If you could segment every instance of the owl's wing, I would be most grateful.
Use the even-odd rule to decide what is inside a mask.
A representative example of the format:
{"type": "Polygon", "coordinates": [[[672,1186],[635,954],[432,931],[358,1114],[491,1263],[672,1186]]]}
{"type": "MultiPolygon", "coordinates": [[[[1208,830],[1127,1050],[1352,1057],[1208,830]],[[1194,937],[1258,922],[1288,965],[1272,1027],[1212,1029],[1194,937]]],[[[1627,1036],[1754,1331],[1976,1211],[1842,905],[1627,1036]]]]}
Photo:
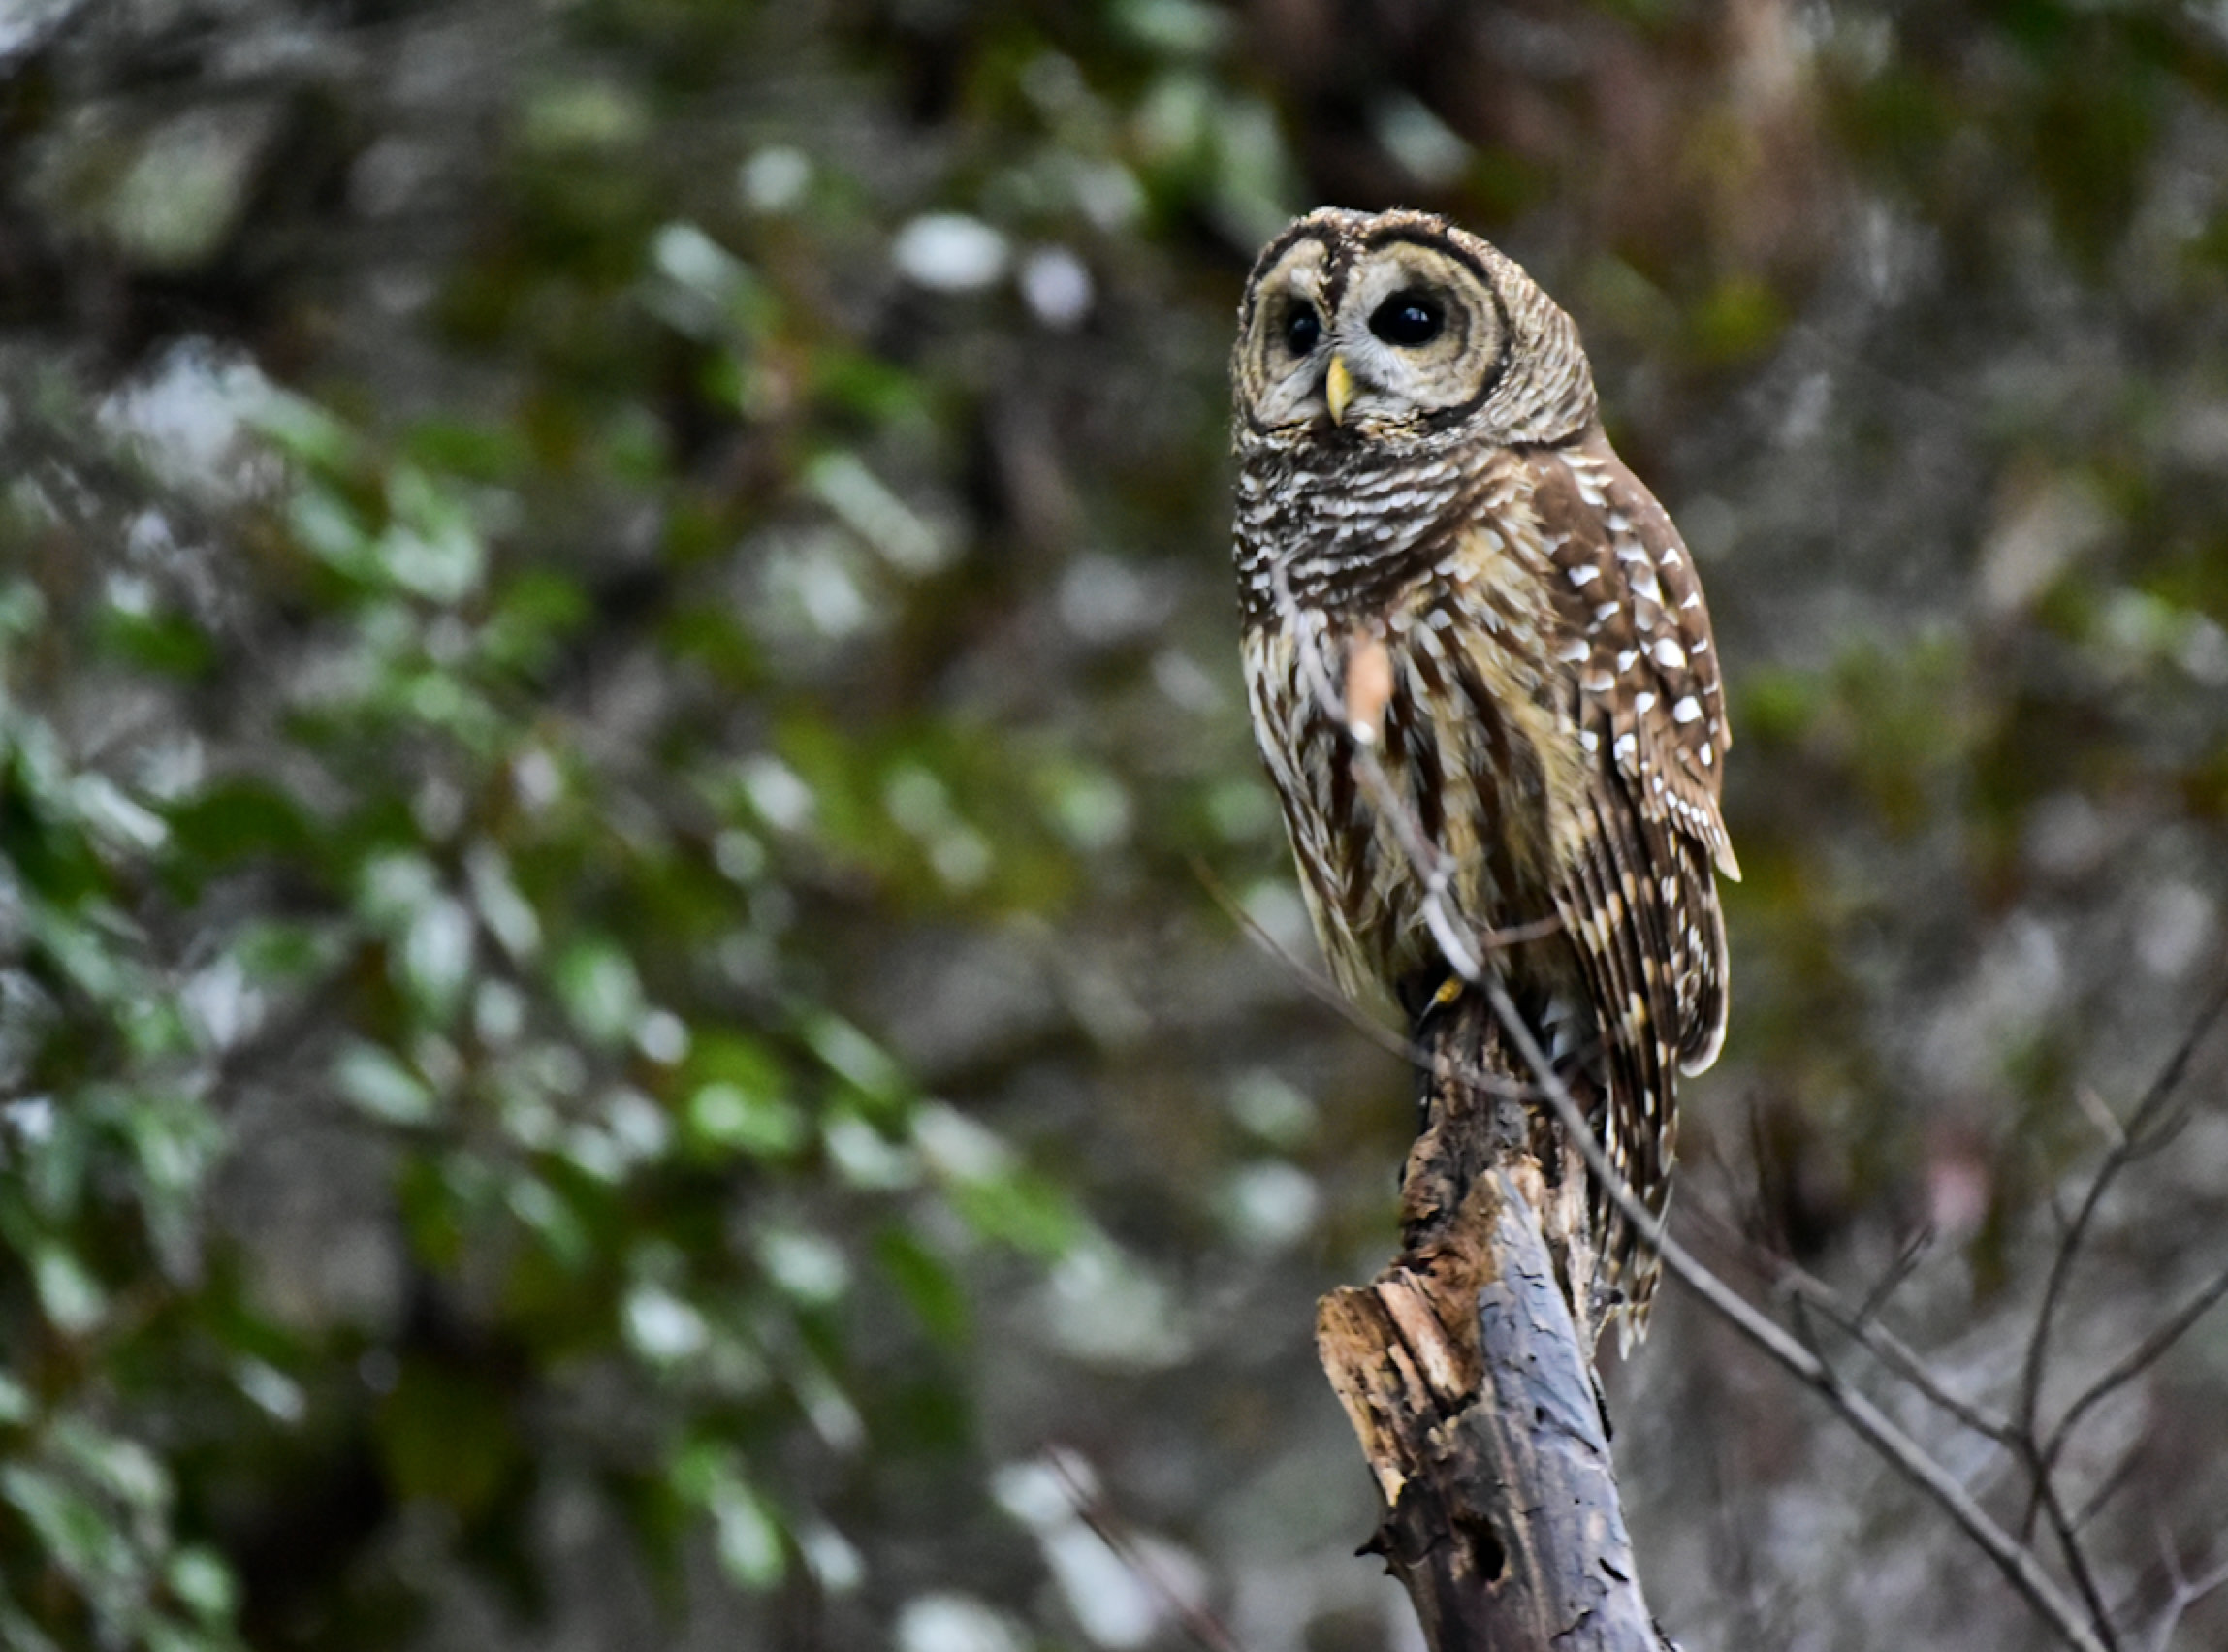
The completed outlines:
{"type": "MultiPolygon", "coordinates": [[[[1614,453],[1598,427],[1577,444],[1531,451],[1535,509],[1554,570],[1555,602],[1564,620],[1565,659],[1575,666],[1588,782],[1576,824],[1581,842],[1572,887],[1558,901],[1575,926],[1606,1015],[1642,1003],[1651,1032],[1625,1056],[1658,1071],[1673,1062],[1690,1073],[1710,1065],[1722,1045],[1728,1006],[1725,939],[1712,871],[1739,876],[1718,804],[1730,732],[1705,604],[1686,548],[1667,513],[1614,453]]],[[[1637,1098],[1647,1106],[1670,1093],[1656,1072],[1633,1072],[1637,1098]]]]}

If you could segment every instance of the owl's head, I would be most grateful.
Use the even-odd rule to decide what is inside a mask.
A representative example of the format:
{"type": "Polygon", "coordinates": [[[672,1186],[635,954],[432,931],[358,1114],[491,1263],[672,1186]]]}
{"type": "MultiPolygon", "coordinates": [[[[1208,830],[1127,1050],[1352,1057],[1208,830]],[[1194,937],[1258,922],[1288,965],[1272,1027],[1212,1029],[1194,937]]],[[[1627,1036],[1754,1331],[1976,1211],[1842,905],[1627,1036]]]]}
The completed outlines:
{"type": "Polygon", "coordinates": [[[1488,243],[1435,216],[1402,209],[1376,214],[1322,207],[1296,220],[1262,250],[1247,285],[1231,370],[1240,441],[1414,446],[1483,439],[1497,445],[1562,440],[1588,427],[1597,408],[1591,374],[1574,323],[1517,265],[1488,243]]]}

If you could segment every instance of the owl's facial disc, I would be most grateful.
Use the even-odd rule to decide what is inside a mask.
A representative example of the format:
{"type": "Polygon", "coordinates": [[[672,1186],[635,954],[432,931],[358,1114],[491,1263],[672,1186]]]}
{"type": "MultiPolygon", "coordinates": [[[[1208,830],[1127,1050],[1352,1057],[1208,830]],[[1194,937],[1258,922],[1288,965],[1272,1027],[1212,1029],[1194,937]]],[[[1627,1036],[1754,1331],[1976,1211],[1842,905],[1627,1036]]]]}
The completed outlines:
{"type": "Polygon", "coordinates": [[[1331,329],[1331,348],[1353,381],[1339,423],[1365,438],[1419,434],[1474,408],[1492,388],[1505,361],[1508,327],[1498,296],[1485,271],[1441,247],[1389,238],[1365,249],[1347,274],[1331,329]]]}
{"type": "Polygon", "coordinates": [[[1242,406],[1254,429],[1347,442],[1418,435],[1450,422],[1480,403],[1502,370],[1509,329],[1489,273],[1452,249],[1394,235],[1362,246],[1302,232],[1256,281],[1254,307],[1238,358],[1242,406]]]}

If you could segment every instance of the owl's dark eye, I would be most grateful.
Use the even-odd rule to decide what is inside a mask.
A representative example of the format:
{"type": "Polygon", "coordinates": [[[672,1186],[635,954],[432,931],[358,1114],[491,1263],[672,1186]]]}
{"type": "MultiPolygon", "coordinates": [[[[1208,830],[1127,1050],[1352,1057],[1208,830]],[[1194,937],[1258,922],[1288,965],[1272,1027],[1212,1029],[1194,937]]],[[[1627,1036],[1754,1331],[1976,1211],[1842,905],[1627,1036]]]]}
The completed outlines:
{"type": "Polygon", "coordinates": [[[1305,356],[1313,350],[1321,336],[1321,324],[1314,310],[1303,305],[1294,309],[1285,323],[1285,343],[1293,356],[1305,356]]]}
{"type": "Polygon", "coordinates": [[[1380,339],[1399,347],[1416,347],[1429,342],[1440,334],[1444,317],[1439,305],[1423,294],[1405,290],[1393,295],[1382,303],[1370,318],[1370,330],[1380,339]]]}

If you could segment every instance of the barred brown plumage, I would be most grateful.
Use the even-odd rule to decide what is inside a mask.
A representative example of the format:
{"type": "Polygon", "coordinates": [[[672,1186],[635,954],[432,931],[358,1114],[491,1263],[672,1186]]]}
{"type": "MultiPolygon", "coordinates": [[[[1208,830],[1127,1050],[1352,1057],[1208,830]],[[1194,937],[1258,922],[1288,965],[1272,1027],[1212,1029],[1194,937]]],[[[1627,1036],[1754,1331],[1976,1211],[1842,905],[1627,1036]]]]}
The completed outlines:
{"type": "MultiPolygon", "coordinates": [[[[1607,1158],[1651,1209],[1664,1206],[1675,1138],[1675,1079],[1715,1060],[1726,1024],[1727,965],[1714,875],[1738,876],[1717,801],[1730,736],[1701,584],[1671,520],[1608,445],[1576,327],[1517,266],[1484,241],[1427,214],[1322,209],[1297,220],[1264,249],[1248,283],[1232,367],[1238,468],[1235,531],[1246,679],[1257,739],[1282,801],[1308,905],[1330,967],[1350,996],[1386,994],[1415,1017],[1449,975],[1448,935],[1491,962],[1576,1088],[1590,1096],[1607,1158]],[[1384,807],[1357,780],[1354,742],[1367,742],[1392,796],[1384,807]]],[[[1603,1272],[1594,1285],[1630,1338],[1643,1326],[1656,1265],[1598,1197],[1592,1202],[1603,1272]]]]}

